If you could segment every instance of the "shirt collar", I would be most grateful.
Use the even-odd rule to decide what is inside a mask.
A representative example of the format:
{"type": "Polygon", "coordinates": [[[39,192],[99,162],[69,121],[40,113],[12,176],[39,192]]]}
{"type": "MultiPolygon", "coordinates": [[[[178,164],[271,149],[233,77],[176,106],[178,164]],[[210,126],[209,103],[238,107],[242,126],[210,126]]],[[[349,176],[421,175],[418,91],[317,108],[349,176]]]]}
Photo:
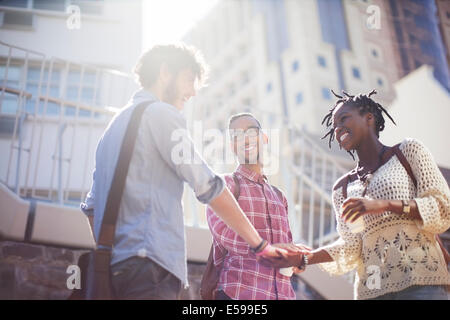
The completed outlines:
{"type": "MultiPolygon", "coordinates": [[[[149,91],[143,88],[141,88],[133,94],[131,101],[132,104],[137,105],[137,104],[142,102],[151,100],[154,101],[161,101],[156,95],[149,91]]],[[[174,106],[168,103],[165,103],[168,107],[180,113],[182,113],[182,111],[178,109],[174,106]]]]}
{"type": "Polygon", "coordinates": [[[243,165],[239,165],[236,171],[236,172],[240,174],[244,177],[250,180],[261,184],[263,183],[267,183],[268,181],[267,176],[263,174],[259,174],[255,172],[250,170],[244,166],[243,165]]]}
{"type": "Polygon", "coordinates": [[[154,94],[149,91],[142,88],[141,88],[134,93],[132,97],[132,103],[135,104],[145,101],[151,100],[154,101],[159,101],[159,99],[154,94]]]}

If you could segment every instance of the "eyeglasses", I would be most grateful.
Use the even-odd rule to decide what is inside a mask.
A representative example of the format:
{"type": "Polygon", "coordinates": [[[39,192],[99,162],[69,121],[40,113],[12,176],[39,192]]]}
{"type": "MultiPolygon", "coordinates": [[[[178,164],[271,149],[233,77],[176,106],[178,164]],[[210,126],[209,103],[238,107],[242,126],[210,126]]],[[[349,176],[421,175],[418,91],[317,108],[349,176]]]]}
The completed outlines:
{"type": "Polygon", "coordinates": [[[230,130],[230,134],[233,139],[242,140],[246,138],[254,138],[258,137],[260,132],[260,128],[252,127],[244,131],[243,129],[234,129],[230,130]]]}

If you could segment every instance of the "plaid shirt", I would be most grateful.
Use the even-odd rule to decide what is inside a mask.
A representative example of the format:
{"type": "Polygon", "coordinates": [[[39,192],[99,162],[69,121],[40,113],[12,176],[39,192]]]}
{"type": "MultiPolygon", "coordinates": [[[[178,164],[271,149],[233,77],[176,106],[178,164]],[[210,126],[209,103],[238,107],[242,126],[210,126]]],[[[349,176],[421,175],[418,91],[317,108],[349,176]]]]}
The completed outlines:
{"type": "MultiPolygon", "coordinates": [[[[223,261],[223,267],[221,271],[218,289],[222,289],[230,298],[244,300],[295,299],[296,297],[291,284],[290,278],[279,273],[277,269],[261,265],[257,262],[255,254],[250,250],[250,246],[218,217],[210,207],[207,207],[207,216],[209,227],[213,235],[214,255],[214,262],[217,266],[223,261]]],[[[271,243],[292,243],[292,236],[289,225],[288,216],[288,207],[286,198],[279,199],[278,193],[267,182],[267,177],[251,171],[240,165],[235,173],[240,185],[240,192],[238,203],[260,235],[271,243]]],[[[235,183],[232,175],[226,175],[225,180],[229,189],[234,193],[235,189],[235,183]]]]}

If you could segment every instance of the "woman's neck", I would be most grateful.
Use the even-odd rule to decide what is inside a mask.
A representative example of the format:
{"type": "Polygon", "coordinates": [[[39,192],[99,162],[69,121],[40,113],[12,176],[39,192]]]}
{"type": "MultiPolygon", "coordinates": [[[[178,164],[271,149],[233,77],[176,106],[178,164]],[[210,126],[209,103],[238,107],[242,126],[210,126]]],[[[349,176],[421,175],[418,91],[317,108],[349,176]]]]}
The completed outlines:
{"type": "Polygon", "coordinates": [[[370,136],[366,141],[362,142],[356,151],[358,156],[360,166],[371,168],[378,166],[380,161],[379,157],[384,145],[380,142],[376,136],[370,136]]]}

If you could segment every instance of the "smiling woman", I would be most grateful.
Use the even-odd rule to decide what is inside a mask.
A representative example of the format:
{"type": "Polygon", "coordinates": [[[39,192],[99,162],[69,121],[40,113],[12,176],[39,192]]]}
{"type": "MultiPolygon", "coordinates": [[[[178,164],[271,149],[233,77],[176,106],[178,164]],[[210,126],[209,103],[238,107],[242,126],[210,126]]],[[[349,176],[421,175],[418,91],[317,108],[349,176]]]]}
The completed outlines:
{"type": "Polygon", "coordinates": [[[200,20],[219,0],[192,0],[188,1],[182,0],[144,0],[143,7],[143,48],[147,48],[159,43],[169,43],[179,41],[187,31],[194,26],[196,22],[200,20]]]}
{"type": "Polygon", "coordinates": [[[393,147],[383,145],[379,139],[380,132],[385,128],[384,114],[394,121],[383,107],[370,97],[377,92],[374,90],[366,95],[351,95],[344,92],[344,97],[333,93],[339,99],[324,119],[328,132],[323,138],[329,137],[329,143],[336,139],[340,146],[352,155],[357,154],[358,160],[357,167],[339,179],[333,187],[332,196],[338,231],[340,238],[334,243],[314,251],[308,258],[310,264],[319,263],[321,268],[332,274],[342,274],[357,269],[355,288],[356,299],[448,299],[444,286],[450,284],[450,278],[445,259],[445,252],[439,244],[437,234],[444,232],[450,227],[450,190],[428,149],[416,139],[407,138],[393,147]],[[352,223],[359,220],[362,226],[356,231],[352,223]]]}

